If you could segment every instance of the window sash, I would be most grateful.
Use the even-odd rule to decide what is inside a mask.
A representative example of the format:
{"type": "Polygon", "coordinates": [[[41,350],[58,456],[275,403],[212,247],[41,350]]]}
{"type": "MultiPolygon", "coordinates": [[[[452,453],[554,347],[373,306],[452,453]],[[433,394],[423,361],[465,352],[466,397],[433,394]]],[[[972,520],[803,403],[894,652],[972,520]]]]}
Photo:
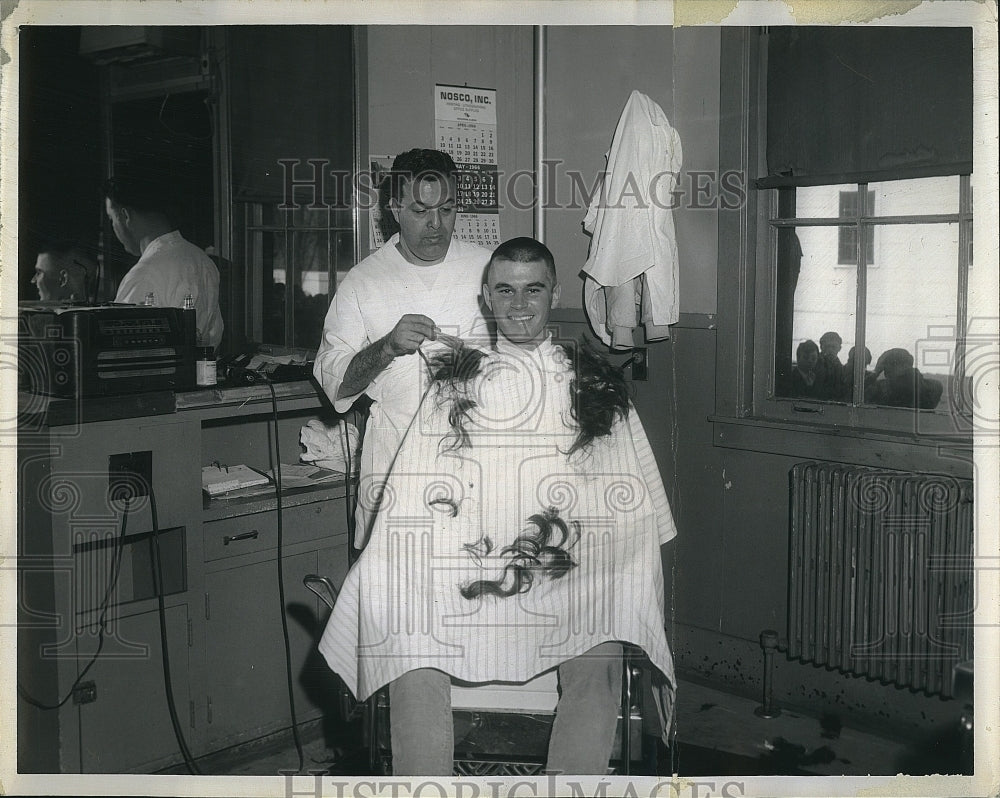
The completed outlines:
{"type": "MultiPolygon", "coordinates": [[[[758,239],[757,263],[770,265],[757,271],[758,295],[767,301],[758,304],[755,316],[755,372],[764,378],[754,381],[754,415],[802,420],[890,430],[901,427],[912,430],[913,413],[921,413],[920,432],[954,432],[954,424],[947,411],[956,410],[964,416],[971,416],[971,408],[950,406],[929,412],[863,404],[865,362],[863,356],[855,359],[854,387],[851,403],[847,405],[831,401],[776,396],[778,369],[777,335],[781,286],[779,272],[779,230],[801,227],[841,227],[853,223],[855,231],[855,257],[873,245],[875,226],[958,223],[958,258],[954,265],[958,272],[956,319],[957,337],[953,381],[960,386],[964,383],[964,332],[967,326],[968,276],[972,221],[971,182],[968,175],[961,175],[959,183],[959,212],[952,214],[873,216],[867,182],[857,185],[857,211],[853,219],[840,217],[798,217],[778,212],[792,205],[779,199],[785,189],[767,189],[758,193],[762,201],[758,202],[758,229],[765,232],[758,239]]],[[[856,264],[855,348],[864,353],[867,316],[867,270],[872,264],[870,255],[868,262],[856,264]]],[[[957,391],[957,396],[964,399],[964,391],[957,391]]]]}
{"type": "MultiPolygon", "coordinates": [[[[842,223],[838,229],[838,265],[858,265],[858,236],[856,226],[849,226],[842,223]]],[[[860,219],[858,200],[858,190],[852,191],[841,191],[839,200],[840,218],[857,223],[860,219]]],[[[868,238],[868,245],[866,253],[866,264],[870,265],[874,264],[874,235],[868,238]]],[[[868,191],[868,209],[873,211],[874,201],[874,191],[868,191]]]]}
{"type": "Polygon", "coordinates": [[[276,221],[265,221],[265,203],[256,201],[242,201],[244,208],[242,216],[244,247],[250,288],[248,296],[253,339],[259,342],[312,349],[318,346],[322,330],[317,330],[313,340],[298,340],[296,335],[297,325],[294,287],[300,285],[302,270],[295,257],[296,236],[303,234],[326,234],[326,272],[330,299],[336,291],[339,275],[354,263],[353,252],[347,253],[347,257],[341,257],[341,250],[353,248],[354,238],[353,225],[340,219],[342,212],[332,206],[326,209],[326,224],[296,223],[291,209],[277,210],[276,221]],[[283,342],[263,341],[265,304],[264,291],[266,269],[264,263],[265,237],[274,236],[280,241],[286,270],[283,321],[283,342]]]}

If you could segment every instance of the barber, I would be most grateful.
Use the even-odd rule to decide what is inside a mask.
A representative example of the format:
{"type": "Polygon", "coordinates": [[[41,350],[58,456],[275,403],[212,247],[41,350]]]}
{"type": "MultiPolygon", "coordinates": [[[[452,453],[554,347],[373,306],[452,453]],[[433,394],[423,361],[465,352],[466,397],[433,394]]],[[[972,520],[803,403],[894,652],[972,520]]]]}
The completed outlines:
{"type": "Polygon", "coordinates": [[[115,299],[116,303],[143,304],[150,293],[156,306],[183,307],[189,295],[194,303],[199,341],[202,345],[217,347],[222,339],[224,325],[219,306],[219,271],[210,257],[199,247],[184,239],[171,218],[166,190],[149,181],[128,177],[116,177],[105,182],[102,190],[105,201],[105,209],[116,236],[128,253],[140,258],[123,278],[115,299]]]}
{"type": "Polygon", "coordinates": [[[429,149],[412,149],[397,156],[390,171],[388,208],[400,229],[383,246],[350,270],[336,291],[326,317],[313,372],[339,413],[346,412],[363,393],[373,400],[361,458],[356,544],[360,548],[367,538],[368,524],[381,496],[381,486],[405,432],[419,407],[421,387],[419,346],[444,334],[468,339],[485,335],[486,329],[476,298],[490,250],[452,238],[457,216],[457,167],[449,154],[429,149]]]}

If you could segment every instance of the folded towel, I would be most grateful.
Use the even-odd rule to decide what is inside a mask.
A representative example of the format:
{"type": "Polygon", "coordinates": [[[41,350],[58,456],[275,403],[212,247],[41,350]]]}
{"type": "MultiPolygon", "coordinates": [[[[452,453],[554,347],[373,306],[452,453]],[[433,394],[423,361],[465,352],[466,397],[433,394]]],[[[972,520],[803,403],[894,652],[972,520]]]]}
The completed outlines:
{"type": "Polygon", "coordinates": [[[312,463],[320,467],[344,473],[356,473],[360,462],[359,432],[356,426],[343,420],[332,426],[326,424],[318,419],[311,419],[300,431],[300,442],[306,451],[300,454],[300,462],[312,463]]]}

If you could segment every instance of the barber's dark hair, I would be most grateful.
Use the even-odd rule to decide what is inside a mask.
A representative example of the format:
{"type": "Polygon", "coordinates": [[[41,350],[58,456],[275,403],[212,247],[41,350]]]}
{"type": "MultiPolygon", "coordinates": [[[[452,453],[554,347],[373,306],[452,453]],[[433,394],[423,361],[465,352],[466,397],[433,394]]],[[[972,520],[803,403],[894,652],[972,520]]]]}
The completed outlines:
{"type": "Polygon", "coordinates": [[[111,200],[114,204],[143,213],[160,213],[173,218],[177,210],[172,187],[163,181],[152,176],[129,175],[117,175],[103,182],[101,192],[103,197],[111,200]]]}
{"type": "Polygon", "coordinates": [[[451,156],[438,150],[417,148],[398,154],[393,163],[392,168],[386,178],[388,185],[387,191],[389,199],[400,200],[405,183],[417,178],[444,180],[456,179],[458,169],[451,156]]]}
{"type": "Polygon", "coordinates": [[[541,261],[545,263],[548,277],[554,286],[557,281],[557,275],[553,256],[550,250],[542,243],[530,237],[517,237],[501,243],[493,252],[486,269],[486,283],[489,284],[489,278],[490,270],[494,262],[501,260],[522,263],[541,261]]]}

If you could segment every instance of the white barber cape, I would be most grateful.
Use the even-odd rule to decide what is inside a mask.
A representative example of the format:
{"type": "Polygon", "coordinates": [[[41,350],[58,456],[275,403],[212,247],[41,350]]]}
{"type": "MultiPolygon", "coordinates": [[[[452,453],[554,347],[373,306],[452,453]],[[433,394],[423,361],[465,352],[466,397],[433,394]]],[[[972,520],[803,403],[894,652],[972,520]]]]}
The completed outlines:
{"type": "Polygon", "coordinates": [[[655,460],[634,409],[611,432],[569,458],[565,454],[577,435],[571,412],[569,387],[573,374],[562,349],[549,340],[531,353],[511,347],[489,354],[465,395],[475,399],[466,427],[470,444],[452,451],[448,417],[455,400],[440,384],[431,385],[397,455],[367,547],[348,574],[319,645],[321,653],[360,701],[409,670],[430,666],[467,682],[524,682],[605,641],[620,640],[639,645],[673,689],[673,663],[664,629],[664,595],[660,545],[677,534],[655,460]],[[557,580],[537,572],[529,590],[507,597],[464,598],[458,588],[475,580],[499,578],[507,561],[501,550],[533,525],[528,518],[552,510],[580,534],[565,546],[577,565],[557,580]]]}

